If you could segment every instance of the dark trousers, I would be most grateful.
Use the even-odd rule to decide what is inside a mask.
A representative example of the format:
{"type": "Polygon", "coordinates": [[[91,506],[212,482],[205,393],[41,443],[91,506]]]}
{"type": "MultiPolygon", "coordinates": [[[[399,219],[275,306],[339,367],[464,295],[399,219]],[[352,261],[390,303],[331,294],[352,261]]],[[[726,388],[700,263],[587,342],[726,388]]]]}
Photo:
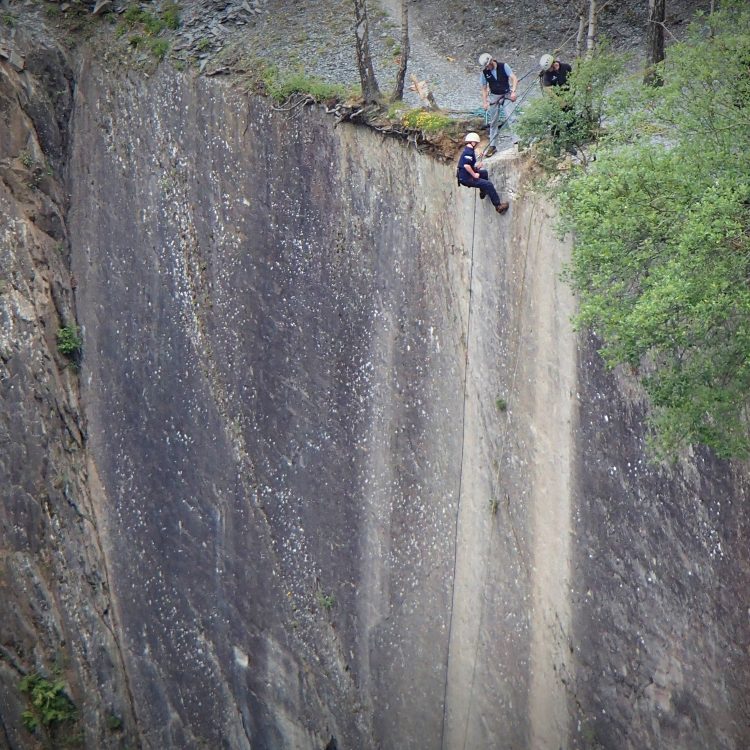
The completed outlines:
{"type": "Polygon", "coordinates": [[[460,181],[462,185],[473,188],[477,188],[486,193],[494,206],[498,206],[500,203],[500,198],[493,184],[488,178],[488,172],[484,168],[477,171],[480,175],[480,179],[473,180],[467,173],[466,178],[462,178],[460,181]]]}

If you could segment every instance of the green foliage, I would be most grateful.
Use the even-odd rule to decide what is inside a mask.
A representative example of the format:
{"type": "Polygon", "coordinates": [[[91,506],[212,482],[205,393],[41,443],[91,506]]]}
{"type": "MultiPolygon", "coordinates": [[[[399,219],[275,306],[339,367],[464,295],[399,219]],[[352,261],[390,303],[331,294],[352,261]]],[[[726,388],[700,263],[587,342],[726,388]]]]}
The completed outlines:
{"type": "Polygon", "coordinates": [[[22,720],[27,731],[33,732],[40,726],[48,728],[56,724],[75,720],[77,716],[76,707],[65,693],[65,686],[63,682],[58,680],[53,681],[46,679],[36,672],[23,677],[19,686],[21,692],[29,696],[30,708],[22,713],[22,720]]]}
{"type": "Polygon", "coordinates": [[[507,410],[507,400],[501,397],[496,398],[496,407],[499,411],[504,412],[507,410]]]}
{"type": "Polygon", "coordinates": [[[2,13],[2,21],[3,25],[11,28],[16,25],[16,20],[15,16],[10,13],[2,13]]]}
{"type": "Polygon", "coordinates": [[[605,93],[623,69],[624,58],[611,54],[604,46],[590,59],[577,60],[573,64],[573,71],[568,77],[568,87],[551,87],[544,89],[544,95],[535,100],[525,108],[517,124],[517,133],[524,144],[536,144],[536,152],[540,162],[546,166],[552,166],[563,151],[573,151],[597,139],[601,133],[606,101],[605,93]]]}
{"type": "Polygon", "coordinates": [[[27,168],[31,168],[35,163],[34,157],[32,156],[31,152],[27,150],[22,150],[19,156],[21,162],[23,166],[27,168]]]}
{"type": "Polygon", "coordinates": [[[563,228],[575,232],[575,247],[567,275],[580,297],[579,326],[591,326],[604,342],[602,354],[611,367],[622,363],[639,377],[651,402],[652,448],[660,458],[674,457],[689,444],[706,444],[722,457],[749,455],[747,408],[750,398],[750,32],[750,9],[742,2],[724,2],[722,9],[693,27],[687,42],[672,45],[658,72],[665,84],[659,88],[625,86],[610,97],[615,127],[599,149],[597,161],[572,176],[563,186],[561,197],[563,228]]]}
{"type": "Polygon", "coordinates": [[[113,713],[107,714],[106,723],[107,727],[109,731],[115,732],[120,731],[123,727],[123,722],[121,718],[113,713]]]}
{"type": "Polygon", "coordinates": [[[396,120],[400,121],[405,111],[408,111],[408,105],[402,100],[397,100],[390,104],[386,114],[389,120],[396,120]]]}
{"type": "Polygon", "coordinates": [[[162,11],[161,16],[167,29],[176,30],[180,27],[181,22],[180,17],[180,9],[178,5],[173,3],[174,4],[167,5],[162,11]]]}
{"type": "Polygon", "coordinates": [[[455,122],[448,116],[439,112],[428,110],[419,109],[417,110],[409,110],[404,113],[401,118],[402,124],[409,128],[419,130],[426,133],[435,133],[453,129],[455,122]]]}
{"type": "Polygon", "coordinates": [[[166,29],[175,30],[180,27],[180,19],[179,6],[175,4],[167,5],[158,15],[142,9],[138,4],[132,4],[123,13],[116,33],[120,37],[128,31],[139,30],[147,36],[156,36],[166,29]]]}
{"type": "Polygon", "coordinates": [[[342,86],[329,83],[320,79],[309,76],[300,71],[294,72],[282,73],[274,66],[263,66],[260,72],[260,76],[265,93],[277,102],[284,102],[291,96],[295,94],[303,94],[308,95],[318,102],[323,101],[344,99],[350,94],[349,90],[342,86]]]}
{"type": "Polygon", "coordinates": [[[162,61],[166,55],[170,47],[169,41],[165,39],[152,39],[150,42],[149,47],[152,54],[158,61],[162,61]]]}
{"type": "Polygon", "coordinates": [[[81,351],[82,345],[82,341],[79,334],[78,326],[72,325],[62,327],[58,330],[56,335],[57,341],[57,348],[60,353],[66,356],[72,357],[81,351]]]}
{"type": "Polygon", "coordinates": [[[331,594],[325,594],[321,591],[319,591],[317,596],[319,605],[323,609],[327,611],[331,610],[335,604],[335,597],[331,594]]]}

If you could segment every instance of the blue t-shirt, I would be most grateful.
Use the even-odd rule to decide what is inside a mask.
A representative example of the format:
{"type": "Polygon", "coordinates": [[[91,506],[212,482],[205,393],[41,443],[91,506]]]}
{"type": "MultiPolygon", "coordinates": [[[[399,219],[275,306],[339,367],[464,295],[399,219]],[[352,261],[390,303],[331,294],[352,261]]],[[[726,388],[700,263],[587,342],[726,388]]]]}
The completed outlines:
{"type": "Polygon", "coordinates": [[[468,165],[475,169],[476,158],[475,149],[468,146],[466,146],[458,162],[457,174],[458,180],[462,182],[467,181],[474,181],[472,175],[465,169],[465,165],[468,165]]]}
{"type": "MultiPolygon", "coordinates": [[[[486,79],[483,70],[480,74],[480,85],[483,87],[488,86],[488,83],[486,79]]],[[[504,71],[508,78],[513,75],[511,67],[506,63],[504,65],[504,71]]],[[[497,80],[497,66],[489,73],[497,80]]]]}

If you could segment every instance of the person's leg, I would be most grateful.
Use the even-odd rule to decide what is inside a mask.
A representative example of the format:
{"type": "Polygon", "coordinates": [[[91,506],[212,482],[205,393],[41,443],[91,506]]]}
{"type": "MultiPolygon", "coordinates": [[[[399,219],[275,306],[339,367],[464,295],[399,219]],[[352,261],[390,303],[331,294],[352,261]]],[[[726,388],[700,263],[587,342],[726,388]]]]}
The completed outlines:
{"type": "Polygon", "coordinates": [[[497,149],[497,139],[499,130],[498,126],[502,109],[500,103],[501,99],[490,95],[490,105],[488,109],[489,123],[489,144],[488,149],[497,149]]]}
{"type": "Polygon", "coordinates": [[[506,135],[510,137],[512,143],[516,143],[520,140],[514,131],[515,111],[515,105],[508,100],[504,100],[501,109],[500,126],[504,128],[507,132],[506,135]]]}
{"type": "MultiPolygon", "coordinates": [[[[488,171],[485,169],[479,169],[477,171],[481,179],[488,180],[488,171]]],[[[484,189],[480,187],[480,199],[484,199],[487,194],[484,189]]]]}
{"type": "Polygon", "coordinates": [[[479,188],[481,192],[483,192],[488,195],[493,205],[497,207],[500,203],[500,198],[492,182],[487,179],[487,170],[480,170],[480,174],[482,174],[482,178],[478,180],[474,181],[474,186],[479,188]]]}

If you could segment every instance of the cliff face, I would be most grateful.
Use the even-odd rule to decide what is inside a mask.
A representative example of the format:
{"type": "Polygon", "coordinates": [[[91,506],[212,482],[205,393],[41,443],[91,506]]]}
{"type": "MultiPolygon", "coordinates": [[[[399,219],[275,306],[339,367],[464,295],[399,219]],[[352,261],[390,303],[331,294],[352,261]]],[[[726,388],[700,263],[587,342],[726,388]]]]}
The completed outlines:
{"type": "Polygon", "coordinates": [[[571,332],[573,301],[558,275],[569,249],[556,238],[545,201],[524,190],[522,164],[512,159],[494,164],[492,177],[511,194],[512,210],[501,219],[470,190],[456,188],[452,167],[363,128],[338,126],[318,109],[279,111],[212,81],[162,71],[148,80],[136,74],[110,75],[87,59],[73,73],[49,50],[44,73],[3,71],[3,96],[17,136],[2,154],[9,285],[3,293],[3,425],[15,453],[3,453],[3,588],[1,686],[6,745],[31,748],[35,740],[21,726],[20,674],[51,667],[59,650],[86,746],[164,748],[746,747],[748,737],[747,613],[736,605],[748,585],[744,467],[721,466],[701,455],[668,474],[646,464],[638,400],[597,362],[594,343],[571,332]],[[14,187],[31,141],[53,166],[48,190],[14,187]],[[77,318],[85,342],[78,375],[55,350],[54,330],[77,318]],[[44,205],[58,223],[35,231],[44,205]]]}
{"type": "Polygon", "coordinates": [[[0,485],[2,489],[0,520],[0,747],[36,747],[37,739],[57,743],[63,735],[76,736],[83,724],[92,743],[106,734],[107,717],[130,718],[130,700],[110,604],[107,566],[94,516],[94,505],[99,501],[88,474],[84,409],[80,400],[75,362],[57,352],[56,332],[62,327],[76,324],[73,284],[69,270],[70,254],[64,174],[74,78],[60,51],[41,40],[18,32],[13,43],[26,52],[23,72],[17,72],[6,62],[0,64],[0,106],[3,134],[0,140],[0,275],[0,404],[0,485]],[[61,730],[40,728],[36,739],[21,726],[21,713],[28,708],[26,695],[19,691],[21,677],[37,670],[51,680],[61,678],[79,710],[80,723],[69,722],[61,730]]]}

